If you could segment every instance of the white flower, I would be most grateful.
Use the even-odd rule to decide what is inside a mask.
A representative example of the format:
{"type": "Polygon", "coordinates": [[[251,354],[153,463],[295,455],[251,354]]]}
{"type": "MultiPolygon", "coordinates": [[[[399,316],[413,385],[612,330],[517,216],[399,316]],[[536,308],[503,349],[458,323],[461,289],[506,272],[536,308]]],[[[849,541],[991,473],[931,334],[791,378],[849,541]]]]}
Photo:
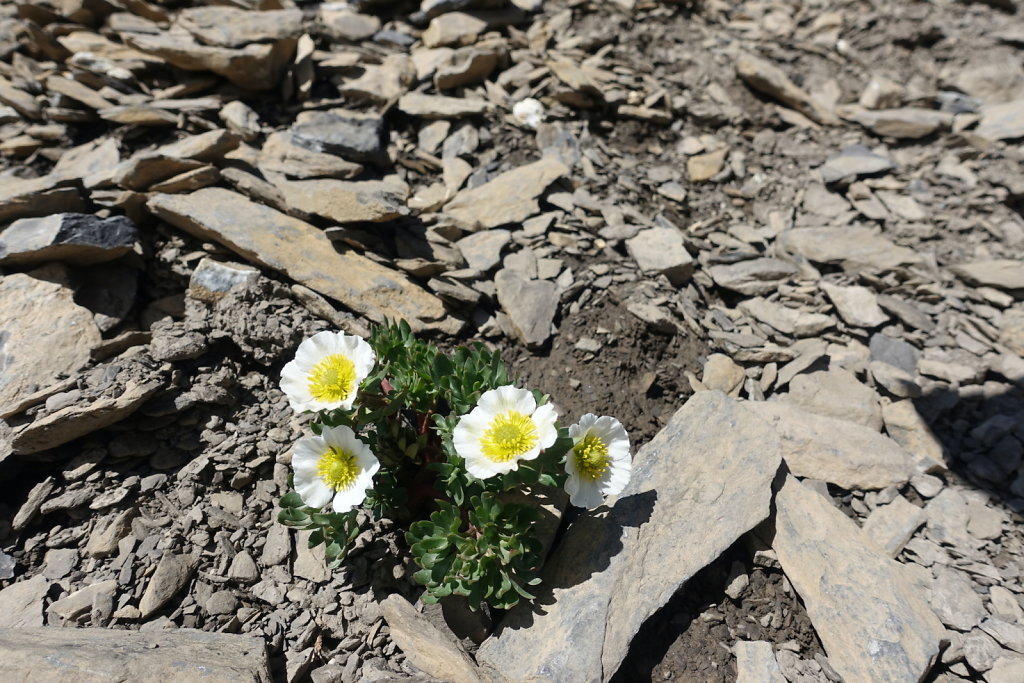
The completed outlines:
{"type": "Polygon", "coordinates": [[[293,451],[292,461],[295,489],[307,506],[320,509],[333,500],[333,511],[341,513],[346,512],[358,505],[365,499],[367,489],[371,487],[373,477],[380,467],[380,463],[367,445],[358,439],[348,426],[340,426],[333,428],[325,427],[320,436],[303,437],[297,441],[293,451]]]}
{"type": "Polygon", "coordinates": [[[376,359],[371,346],[360,337],[337,332],[322,331],[303,341],[298,348],[294,359],[285,365],[282,371],[281,389],[287,396],[292,409],[297,412],[341,408],[350,409],[356,397],[359,385],[373,369],[376,359]]]}
{"type": "Polygon", "coordinates": [[[535,130],[545,118],[545,109],[543,104],[539,100],[532,98],[525,98],[514,105],[512,111],[513,118],[521,125],[535,130]]]}
{"type": "Polygon", "coordinates": [[[573,505],[586,508],[594,508],[602,504],[607,496],[620,493],[629,481],[631,468],[629,437],[621,423],[613,417],[587,414],[581,418],[579,423],[569,428],[569,434],[575,444],[567,454],[565,467],[568,477],[565,487],[573,505]]]}
{"type": "Polygon", "coordinates": [[[453,441],[456,452],[465,460],[467,471],[475,477],[483,479],[515,470],[519,460],[535,459],[544,448],[551,446],[557,438],[556,419],[558,414],[550,403],[538,407],[532,392],[509,385],[485,392],[474,409],[460,419],[453,432],[453,441]]]}

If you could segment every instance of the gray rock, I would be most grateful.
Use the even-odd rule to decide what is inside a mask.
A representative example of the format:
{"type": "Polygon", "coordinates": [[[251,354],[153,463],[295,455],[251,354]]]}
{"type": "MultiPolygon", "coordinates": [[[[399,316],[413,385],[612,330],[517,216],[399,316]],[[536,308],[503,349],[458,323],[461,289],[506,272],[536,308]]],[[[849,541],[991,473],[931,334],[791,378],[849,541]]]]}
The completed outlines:
{"type": "Polygon", "coordinates": [[[736,658],[737,677],[735,683],[787,683],[777,662],[772,643],[764,641],[738,641],[733,648],[736,658]]]}
{"type": "Polygon", "coordinates": [[[775,397],[811,413],[831,417],[856,423],[877,431],[881,430],[883,422],[879,396],[874,390],[858,381],[852,373],[840,368],[814,372],[797,375],[790,383],[788,394],[780,394],[775,397]]]}
{"type": "Polygon", "coordinates": [[[916,374],[920,352],[912,345],[902,340],[896,339],[880,333],[876,333],[870,338],[869,347],[872,360],[887,363],[910,375],[916,374]]]}
{"type": "Polygon", "coordinates": [[[203,681],[207,683],[272,682],[267,655],[262,640],[244,635],[205,632],[191,629],[177,629],[142,632],[97,628],[85,629],[20,628],[0,630],[0,652],[8,674],[16,680],[87,681],[203,681]]]}
{"type": "Polygon", "coordinates": [[[116,423],[135,412],[163,386],[159,379],[139,384],[130,381],[117,398],[101,398],[83,405],[73,405],[41,418],[14,430],[11,442],[13,451],[21,455],[31,455],[62,445],[80,437],[116,423]]]}
{"type": "Polygon", "coordinates": [[[779,235],[777,244],[789,252],[801,255],[814,263],[839,264],[852,273],[864,270],[890,270],[900,265],[920,263],[921,256],[913,250],[898,246],[872,229],[856,227],[818,227],[812,228],[796,228],[785,231],[779,235]]]}
{"type": "Polygon", "coordinates": [[[981,120],[974,132],[979,136],[991,140],[1010,140],[1024,137],[1024,99],[1018,99],[1010,102],[986,104],[981,108],[981,120]]]}
{"type": "Polygon", "coordinates": [[[1006,651],[992,638],[979,629],[972,629],[963,639],[962,647],[963,651],[963,656],[972,669],[981,673],[989,671],[999,659],[1005,655],[1006,651]]]}
{"type": "Polygon", "coordinates": [[[922,138],[950,128],[954,118],[951,113],[915,107],[908,107],[885,110],[866,110],[858,106],[852,105],[840,109],[840,115],[863,126],[878,136],[911,139],[922,138]]]}
{"type": "Polygon", "coordinates": [[[826,183],[851,182],[857,178],[885,172],[895,168],[895,164],[887,157],[876,154],[863,145],[854,145],[843,149],[838,155],[829,158],[821,169],[822,180],[826,183]]]}
{"type": "Polygon", "coordinates": [[[840,286],[824,282],[819,285],[835,306],[839,314],[849,325],[865,328],[874,328],[888,321],[889,316],[883,312],[877,303],[874,292],[864,286],[840,286]]]}
{"type": "Polygon", "coordinates": [[[291,553],[291,539],[289,529],[276,522],[276,513],[273,517],[274,521],[268,529],[260,560],[263,567],[269,567],[284,564],[287,560],[291,553]]]}
{"type": "Polygon", "coordinates": [[[951,270],[969,283],[1009,290],[1024,295],[1024,261],[1017,259],[1002,259],[987,261],[977,262],[951,266],[951,270]]]}
{"type": "Polygon", "coordinates": [[[784,572],[804,602],[809,617],[828,654],[828,661],[838,674],[848,681],[920,681],[938,657],[945,630],[914,586],[909,583],[900,565],[872,548],[853,522],[829,502],[789,475],[775,497],[776,512],[773,544],[784,572]]]}
{"type": "Polygon", "coordinates": [[[434,678],[453,683],[480,683],[484,680],[477,668],[458,640],[450,633],[437,628],[400,595],[392,594],[379,603],[390,630],[391,637],[414,666],[434,678]]]}
{"type": "Polygon", "coordinates": [[[879,506],[873,510],[863,524],[862,529],[867,537],[882,551],[889,557],[895,558],[916,530],[925,523],[926,515],[924,509],[914,505],[898,494],[893,501],[886,505],[879,506]]]}
{"type": "Polygon", "coordinates": [[[873,361],[870,365],[871,374],[876,384],[882,387],[890,394],[898,398],[915,398],[921,396],[921,388],[911,375],[896,367],[887,363],[877,361],[873,361]]]}
{"type": "Polygon", "coordinates": [[[501,252],[511,239],[511,232],[504,229],[496,228],[471,234],[455,242],[470,268],[486,273],[496,266],[501,262],[501,252]]]}
{"type": "Polygon", "coordinates": [[[466,230],[473,231],[520,223],[539,212],[538,199],[551,184],[568,173],[568,169],[559,161],[549,158],[545,158],[505,172],[479,186],[461,190],[443,209],[444,214],[458,226],[466,230]]]}
{"type": "Polygon", "coordinates": [[[498,300],[510,320],[518,339],[529,348],[537,348],[543,346],[550,336],[551,328],[558,306],[558,289],[556,284],[545,280],[530,280],[509,269],[503,269],[496,274],[495,279],[498,300]]]}
{"type": "Polygon", "coordinates": [[[684,246],[682,235],[678,230],[671,228],[651,228],[640,232],[634,237],[626,241],[626,249],[643,272],[648,273],[665,275],[674,286],[682,286],[692,276],[694,267],[692,258],[684,246]]]}
{"type": "Polygon", "coordinates": [[[609,500],[610,511],[585,513],[571,526],[545,566],[538,600],[545,610],[535,613],[531,605],[521,604],[509,613],[495,634],[482,645],[476,659],[512,680],[607,681],[615,674],[640,626],[687,580],[768,514],[770,484],[781,461],[776,437],[768,425],[719,392],[706,391],[696,394],[675,414],[663,431],[637,453],[631,482],[620,495],[609,500]],[[684,453],[704,452],[708,457],[690,458],[684,453]]]}
{"type": "Polygon", "coordinates": [[[308,540],[311,532],[301,531],[297,533],[295,547],[295,557],[293,565],[293,572],[296,577],[300,577],[316,583],[324,583],[330,579],[331,573],[327,565],[325,547],[321,544],[310,549],[308,540]]]}
{"type": "Polygon", "coordinates": [[[54,549],[47,551],[44,557],[42,575],[48,579],[53,580],[61,579],[69,574],[74,569],[78,562],[79,558],[78,551],[72,548],[66,549],[54,549]]]}
{"type": "Polygon", "coordinates": [[[346,160],[337,155],[313,151],[295,142],[295,135],[290,131],[279,131],[269,135],[260,150],[258,160],[258,167],[264,173],[280,173],[289,178],[303,179],[320,178],[351,178],[362,172],[364,168],[361,164],[346,160]]]}
{"type": "Polygon", "coordinates": [[[944,624],[959,631],[966,632],[979,625],[987,615],[981,595],[975,592],[973,583],[964,573],[949,567],[938,565],[932,569],[936,576],[931,588],[931,604],[935,613],[944,624]]]}
{"type": "Polygon", "coordinates": [[[772,424],[782,439],[783,458],[795,476],[822,480],[847,489],[881,489],[891,486],[900,486],[907,482],[913,473],[913,461],[911,456],[893,441],[870,428],[848,421],[814,414],[780,401],[745,403],[744,407],[772,424]]]}
{"type": "Polygon", "coordinates": [[[254,284],[259,277],[259,271],[254,268],[240,264],[218,261],[209,257],[204,257],[196,267],[189,279],[188,295],[193,298],[208,303],[212,303],[222,298],[236,285],[254,284]]]}
{"type": "MultiPolygon", "coordinates": [[[[914,456],[922,472],[940,471],[945,469],[944,449],[942,444],[916,409],[912,400],[890,402],[884,406],[882,412],[886,431],[892,439],[914,456]]],[[[923,496],[928,497],[924,492],[919,491],[923,496]]],[[[941,488],[941,480],[938,484],[941,488]]],[[[937,494],[938,490],[931,494],[937,494]]]]}
{"type": "Polygon", "coordinates": [[[119,542],[130,533],[132,520],[138,515],[138,509],[133,507],[118,513],[105,525],[96,524],[86,544],[85,551],[87,556],[100,558],[107,557],[117,551],[119,542]]]}
{"type": "Polygon", "coordinates": [[[714,281],[718,286],[733,290],[746,295],[765,295],[776,291],[781,283],[799,275],[799,270],[793,263],[773,258],[760,258],[731,264],[712,266],[708,271],[714,281]]]}
{"type": "Polygon", "coordinates": [[[830,328],[835,326],[835,321],[831,316],[815,313],[810,313],[771,302],[761,297],[756,297],[739,302],[737,308],[760,322],[764,323],[784,334],[800,337],[809,337],[818,335],[830,328]]]}
{"type": "Polygon", "coordinates": [[[207,613],[214,616],[232,614],[238,607],[238,601],[234,594],[229,591],[221,590],[211,594],[204,603],[204,607],[207,613]]]}
{"type": "Polygon", "coordinates": [[[111,598],[115,595],[118,584],[117,579],[109,579],[86,586],[52,603],[47,610],[50,614],[55,615],[66,621],[71,621],[89,612],[97,598],[104,595],[111,598]]]}
{"type": "Polygon", "coordinates": [[[338,110],[302,112],[291,129],[293,139],[295,143],[312,151],[337,155],[349,160],[368,163],[379,166],[388,166],[386,127],[382,117],[338,110]]]}
{"type": "Polygon", "coordinates": [[[455,330],[458,326],[449,321],[441,301],[410,282],[403,275],[354,252],[339,253],[322,231],[309,224],[248,200],[240,194],[219,188],[208,188],[184,195],[157,195],[149,198],[148,207],[161,218],[195,236],[222,244],[252,262],[283,273],[320,294],[336,299],[351,309],[378,321],[385,317],[407,320],[414,331],[429,329],[455,330]]]}
{"type": "Polygon", "coordinates": [[[701,382],[709,390],[722,392],[733,397],[737,397],[746,377],[745,373],[742,367],[734,362],[727,356],[723,354],[711,354],[705,363],[701,382]]]}
{"type": "Polygon", "coordinates": [[[228,573],[230,579],[244,583],[254,583],[259,580],[260,576],[259,570],[254,560],[249,552],[243,550],[235,555],[231,562],[228,573]]]}
{"type": "Polygon", "coordinates": [[[0,233],[0,265],[23,266],[53,261],[60,261],[77,265],[89,265],[111,260],[119,257],[131,250],[138,240],[138,230],[132,221],[123,216],[102,219],[90,214],[72,213],[61,213],[42,218],[25,218],[14,222],[0,233]]]}
{"type": "Polygon", "coordinates": [[[27,395],[54,383],[60,374],[73,374],[90,361],[90,351],[102,341],[90,311],[74,303],[72,290],[59,284],[19,273],[0,276],[0,336],[3,340],[0,355],[0,413],[5,413],[8,405],[27,395]]]}
{"type": "Polygon", "coordinates": [[[291,212],[303,217],[316,215],[341,224],[390,221],[407,213],[405,202],[408,189],[404,184],[392,177],[381,180],[348,181],[330,178],[299,180],[289,180],[280,176],[270,176],[274,186],[279,190],[291,212]]]}
{"type": "Polygon", "coordinates": [[[993,617],[989,617],[980,622],[980,626],[981,630],[989,635],[1003,646],[1018,653],[1024,654],[1024,626],[1013,624],[998,618],[993,617]]]}
{"type": "Polygon", "coordinates": [[[736,57],[735,66],[737,74],[748,86],[781,102],[819,123],[828,125],[838,123],[835,114],[790,80],[783,70],[769,62],[741,51],[736,57]]]}
{"type": "Polygon", "coordinates": [[[43,603],[50,587],[50,582],[40,574],[31,578],[13,583],[0,591],[0,629],[22,629],[43,626],[43,603]]]}
{"type": "Polygon", "coordinates": [[[964,553],[978,542],[967,533],[967,525],[969,518],[968,504],[966,498],[959,490],[951,488],[945,488],[934,498],[926,506],[928,530],[931,537],[934,541],[958,548],[964,553]]]}
{"type": "Polygon", "coordinates": [[[0,580],[8,580],[14,577],[14,571],[17,564],[15,559],[10,555],[0,550],[0,580]]]}
{"type": "Polygon", "coordinates": [[[986,683],[1018,683],[1024,679],[1024,658],[1007,656],[1001,657],[995,661],[991,668],[984,676],[986,683]]]}
{"type": "Polygon", "coordinates": [[[429,95],[421,93],[408,93],[400,98],[397,108],[409,115],[427,119],[454,119],[484,114],[490,107],[489,101],[470,97],[451,97],[439,95],[429,95]]]}
{"type": "Polygon", "coordinates": [[[146,620],[165,605],[187,585],[198,566],[198,556],[176,554],[169,552],[165,552],[158,563],[155,571],[150,579],[138,605],[142,619],[146,620]]]}

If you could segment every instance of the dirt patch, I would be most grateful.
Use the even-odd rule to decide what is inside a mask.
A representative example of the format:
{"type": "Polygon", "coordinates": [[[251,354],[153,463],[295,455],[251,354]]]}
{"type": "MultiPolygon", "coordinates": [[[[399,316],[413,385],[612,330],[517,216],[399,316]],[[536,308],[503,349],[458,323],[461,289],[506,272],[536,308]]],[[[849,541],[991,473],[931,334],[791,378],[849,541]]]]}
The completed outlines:
{"type": "Polygon", "coordinates": [[[612,288],[596,294],[574,313],[570,313],[561,321],[559,333],[548,349],[533,355],[519,345],[509,343],[503,347],[503,357],[523,384],[549,393],[560,409],[563,423],[570,424],[587,412],[617,417],[629,431],[634,450],[651,439],[693,392],[683,372],[699,373],[707,350],[703,340],[685,334],[667,335],[654,332],[625,309],[623,291],[612,288]]]}
{"type": "Polygon", "coordinates": [[[633,642],[633,648],[613,679],[613,683],[631,683],[641,681],[681,681],[687,683],[730,683],[737,679],[736,661],[731,648],[739,641],[766,641],[780,644],[778,649],[798,652],[805,661],[823,652],[803,605],[779,568],[757,563],[745,540],[741,539],[717,560],[699,572],[657,613],[646,622],[633,642]],[[747,584],[731,598],[726,593],[727,587],[740,575],[747,575],[747,584]]]}

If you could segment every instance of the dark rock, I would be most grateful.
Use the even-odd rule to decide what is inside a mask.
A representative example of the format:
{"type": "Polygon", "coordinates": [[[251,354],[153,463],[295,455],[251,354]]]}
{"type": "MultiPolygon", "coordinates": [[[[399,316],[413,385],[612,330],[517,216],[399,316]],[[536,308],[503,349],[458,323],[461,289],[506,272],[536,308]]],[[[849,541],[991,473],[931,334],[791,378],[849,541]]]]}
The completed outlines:
{"type": "Polygon", "coordinates": [[[123,216],[102,219],[90,214],[74,213],[62,213],[40,218],[24,218],[16,221],[0,234],[0,265],[12,265],[23,266],[52,261],[61,261],[78,265],[93,264],[111,260],[128,252],[138,240],[138,230],[132,221],[123,216]]]}

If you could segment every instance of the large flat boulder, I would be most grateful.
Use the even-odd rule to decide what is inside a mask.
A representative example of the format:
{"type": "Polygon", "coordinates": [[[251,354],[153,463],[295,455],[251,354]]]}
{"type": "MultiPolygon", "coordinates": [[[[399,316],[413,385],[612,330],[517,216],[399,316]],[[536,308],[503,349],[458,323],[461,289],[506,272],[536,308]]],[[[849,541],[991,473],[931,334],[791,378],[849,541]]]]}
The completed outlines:
{"type": "Polygon", "coordinates": [[[773,545],[783,570],[803,601],[813,625],[827,652],[830,664],[845,681],[919,681],[927,674],[938,654],[945,630],[919,589],[910,582],[905,569],[878,550],[863,532],[827,499],[789,476],[776,495],[776,529],[773,545]]]}
{"type": "Polygon", "coordinates": [[[635,456],[632,480],[620,495],[607,501],[610,509],[585,513],[570,527],[546,565],[535,605],[523,603],[510,612],[495,634],[481,646],[476,659],[514,681],[607,681],[616,673],[641,625],[691,577],[769,514],[771,483],[782,460],[778,439],[771,426],[719,391],[699,392],[677,411],[666,427],[635,456]]]}

